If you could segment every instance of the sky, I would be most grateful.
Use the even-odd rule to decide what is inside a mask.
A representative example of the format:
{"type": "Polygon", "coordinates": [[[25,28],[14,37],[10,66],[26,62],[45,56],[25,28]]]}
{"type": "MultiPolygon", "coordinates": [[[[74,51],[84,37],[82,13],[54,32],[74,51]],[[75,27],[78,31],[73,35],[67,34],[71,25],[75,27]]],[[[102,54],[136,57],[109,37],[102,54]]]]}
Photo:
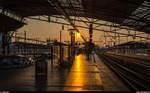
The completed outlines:
{"type": "MultiPolygon", "coordinates": [[[[58,34],[61,29],[61,26],[53,23],[49,23],[36,20],[30,20],[32,19],[28,20],[27,21],[27,25],[24,25],[22,28],[18,29],[18,33],[23,33],[25,30],[27,33],[27,37],[38,38],[40,38],[42,40],[47,40],[45,39],[50,37],[52,39],[59,39],[59,34],[58,34]]],[[[64,30],[65,33],[63,34],[67,34],[66,33],[64,30]]]]}
{"type": "MultiPolygon", "coordinates": [[[[59,42],[60,36],[60,30],[62,29],[62,25],[60,24],[53,23],[49,23],[44,21],[41,21],[29,19],[27,21],[27,25],[25,25],[16,31],[21,34],[19,35],[23,35],[24,31],[28,32],[27,33],[27,39],[28,37],[31,38],[40,38],[40,40],[45,41],[46,41],[47,38],[50,38],[52,40],[57,39],[59,42]]],[[[93,31],[93,41],[100,41],[98,42],[94,42],[100,46],[103,46],[104,44],[105,39],[104,39],[103,35],[104,37],[104,33],[100,31],[93,31]]],[[[69,26],[64,26],[64,30],[62,32],[62,41],[70,41],[70,38],[68,29],[70,29],[73,27],[69,26]]],[[[89,33],[88,29],[83,29],[79,28],[80,31],[83,36],[88,40],[89,34],[87,33],[89,33]]],[[[127,39],[122,37],[121,40],[121,42],[127,42],[127,39]]],[[[80,37],[76,38],[76,41],[84,41],[80,38],[82,37],[78,38],[80,37]]],[[[106,39],[109,41],[109,38],[106,39]]],[[[129,40],[131,40],[130,37],[129,40]]]]}
{"type": "MultiPolygon", "coordinates": [[[[62,25],[61,24],[51,23],[46,22],[42,21],[35,20],[29,19],[27,21],[27,25],[25,25],[16,31],[21,34],[18,35],[23,35],[24,31],[28,32],[27,33],[27,37],[34,38],[41,38],[39,39],[45,41],[46,39],[50,37],[50,39],[53,39],[51,40],[55,39],[59,40],[60,38],[60,30],[62,29],[62,25]]],[[[62,32],[62,41],[67,41],[69,40],[70,42],[70,37],[68,29],[70,29],[73,27],[69,26],[64,26],[64,30],[62,32]]],[[[84,35],[85,38],[88,38],[89,37],[88,30],[86,29],[80,29],[82,28],[79,29],[82,35],[84,35]]],[[[98,41],[101,34],[100,33],[102,32],[95,32],[94,30],[93,35],[93,39],[97,41],[98,41]]],[[[76,41],[84,41],[80,38],[82,37],[78,37],[77,39],[76,37],[76,41]]]]}

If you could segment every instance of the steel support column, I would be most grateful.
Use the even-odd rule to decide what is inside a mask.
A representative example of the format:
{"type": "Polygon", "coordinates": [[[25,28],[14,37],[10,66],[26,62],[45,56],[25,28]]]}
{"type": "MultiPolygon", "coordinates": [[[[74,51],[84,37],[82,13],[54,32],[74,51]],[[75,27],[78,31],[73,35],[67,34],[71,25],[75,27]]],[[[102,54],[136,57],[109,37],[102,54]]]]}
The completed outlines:
{"type": "Polygon", "coordinates": [[[74,60],[75,58],[75,34],[72,30],[71,32],[71,59],[74,60]]]}
{"type": "Polygon", "coordinates": [[[2,33],[2,54],[5,55],[9,54],[9,46],[8,37],[8,33],[9,32],[5,31],[3,32],[2,33]]]}

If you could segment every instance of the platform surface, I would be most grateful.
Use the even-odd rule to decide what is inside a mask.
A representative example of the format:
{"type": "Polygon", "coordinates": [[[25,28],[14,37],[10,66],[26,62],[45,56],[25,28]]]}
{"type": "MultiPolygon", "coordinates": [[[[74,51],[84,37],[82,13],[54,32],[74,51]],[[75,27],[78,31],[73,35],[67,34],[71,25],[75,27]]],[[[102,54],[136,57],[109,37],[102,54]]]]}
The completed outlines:
{"type": "Polygon", "coordinates": [[[100,72],[101,77],[103,85],[104,91],[129,91],[129,90],[125,84],[121,81],[111,69],[108,69],[110,68],[106,66],[98,56],[99,55],[96,55],[95,53],[93,54],[95,59],[95,63],[100,72]]]}
{"type": "Polygon", "coordinates": [[[92,58],[90,61],[86,59],[86,56],[81,54],[75,57],[75,61],[72,66],[73,67],[67,68],[59,68],[59,66],[54,64],[55,65],[51,66],[51,61],[48,61],[48,72],[47,79],[43,79],[45,78],[39,80],[35,79],[35,66],[31,66],[31,67],[17,69],[4,71],[0,70],[1,77],[0,78],[0,90],[20,91],[128,91],[128,89],[118,78],[118,77],[113,74],[101,61],[97,56],[95,53],[94,56],[96,63],[95,61],[94,63],[92,58]]]}

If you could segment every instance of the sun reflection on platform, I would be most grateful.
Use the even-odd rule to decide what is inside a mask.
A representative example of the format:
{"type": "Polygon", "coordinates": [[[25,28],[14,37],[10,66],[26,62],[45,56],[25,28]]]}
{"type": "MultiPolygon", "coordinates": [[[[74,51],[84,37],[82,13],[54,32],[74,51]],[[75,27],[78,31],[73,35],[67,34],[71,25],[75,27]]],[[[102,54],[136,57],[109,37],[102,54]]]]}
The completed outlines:
{"type": "Polygon", "coordinates": [[[84,84],[83,85],[84,81],[83,83],[84,76],[82,75],[81,74],[82,69],[81,66],[82,62],[81,59],[82,55],[78,55],[77,57],[76,55],[75,61],[70,71],[68,78],[66,82],[66,86],[70,85],[71,82],[72,88],[64,88],[65,91],[83,91],[83,89],[81,88],[84,84]],[[74,73],[75,72],[77,73],[74,73]]]}

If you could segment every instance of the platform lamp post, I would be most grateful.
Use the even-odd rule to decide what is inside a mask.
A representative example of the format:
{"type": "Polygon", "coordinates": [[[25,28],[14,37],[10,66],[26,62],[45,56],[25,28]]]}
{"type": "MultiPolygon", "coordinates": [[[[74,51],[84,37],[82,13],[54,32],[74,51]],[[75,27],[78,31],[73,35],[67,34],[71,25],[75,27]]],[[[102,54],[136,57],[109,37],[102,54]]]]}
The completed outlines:
{"type": "Polygon", "coordinates": [[[72,63],[75,58],[75,29],[69,29],[67,30],[71,32],[69,33],[71,37],[71,61],[72,63]]]}
{"type": "Polygon", "coordinates": [[[26,43],[26,31],[24,31],[24,43],[26,43]]]}
{"type": "Polygon", "coordinates": [[[60,34],[60,64],[61,66],[63,61],[63,57],[62,46],[62,32],[63,29],[64,31],[64,26],[62,25],[62,30],[61,31],[60,29],[60,34]]]}

